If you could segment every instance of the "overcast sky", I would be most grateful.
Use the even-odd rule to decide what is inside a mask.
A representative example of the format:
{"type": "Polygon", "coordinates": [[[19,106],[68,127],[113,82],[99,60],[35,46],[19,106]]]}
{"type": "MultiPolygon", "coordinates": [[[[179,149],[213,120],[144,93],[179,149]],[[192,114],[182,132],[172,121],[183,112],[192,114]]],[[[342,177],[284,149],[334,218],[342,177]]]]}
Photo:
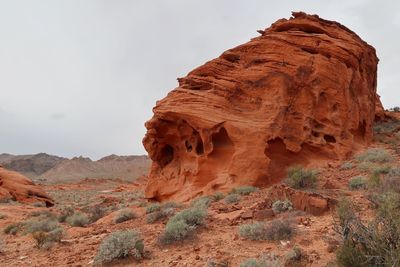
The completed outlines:
{"type": "Polygon", "coordinates": [[[141,141],[145,133],[144,122],[152,116],[152,108],[155,102],[177,86],[176,78],[185,76],[190,70],[218,56],[224,51],[245,42],[258,35],[255,30],[267,28],[279,18],[289,18],[292,10],[318,14],[323,18],[338,21],[351,29],[376,48],[379,59],[378,91],[386,108],[400,105],[399,49],[400,45],[400,2],[396,0],[391,1],[361,0],[330,1],[294,0],[290,1],[182,0],[24,0],[0,0],[0,153],[22,154],[43,152],[70,157],[82,155],[95,159],[110,154],[145,154],[141,141]]]}

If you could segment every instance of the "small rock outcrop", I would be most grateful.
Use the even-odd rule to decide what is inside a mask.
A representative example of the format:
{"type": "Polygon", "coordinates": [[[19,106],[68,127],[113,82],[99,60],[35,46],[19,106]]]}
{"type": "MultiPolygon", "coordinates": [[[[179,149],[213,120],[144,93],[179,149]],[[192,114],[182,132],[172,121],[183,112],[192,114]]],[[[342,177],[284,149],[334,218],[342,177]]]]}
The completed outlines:
{"type": "Polygon", "coordinates": [[[54,202],[43,189],[39,186],[34,184],[31,180],[24,176],[16,172],[7,170],[0,165],[0,201],[11,200],[26,203],[44,202],[48,207],[54,205],[54,202]]]}
{"type": "Polygon", "coordinates": [[[374,49],[352,31],[338,23],[296,11],[290,19],[280,19],[265,30],[258,31],[261,35],[244,44],[225,52],[219,57],[191,71],[186,77],[178,79],[179,86],[170,92],[167,97],[157,102],[153,118],[146,123],[147,132],[143,144],[153,162],[145,194],[149,198],[160,200],[167,199],[186,200],[197,195],[229,190],[240,185],[251,185],[268,186],[282,180],[288,166],[298,164],[306,166],[313,161],[321,162],[349,157],[354,151],[370,142],[373,134],[372,129],[376,107],[380,106],[376,91],[378,59],[374,49]]]}

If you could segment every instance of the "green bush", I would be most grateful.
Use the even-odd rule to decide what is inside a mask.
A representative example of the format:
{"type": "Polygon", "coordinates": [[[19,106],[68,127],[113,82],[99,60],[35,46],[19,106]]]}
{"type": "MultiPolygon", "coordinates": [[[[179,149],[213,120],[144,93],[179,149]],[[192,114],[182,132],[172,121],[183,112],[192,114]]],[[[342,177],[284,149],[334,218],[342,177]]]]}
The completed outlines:
{"type": "Polygon", "coordinates": [[[288,174],[286,179],[286,183],[291,187],[296,189],[305,188],[311,188],[315,187],[317,179],[317,172],[314,170],[306,170],[304,169],[300,166],[294,166],[287,169],[288,174]]]}
{"type": "Polygon", "coordinates": [[[125,258],[131,256],[138,260],[143,258],[144,252],[144,244],[140,237],[139,233],[130,229],[129,231],[118,231],[111,234],[104,239],[101,243],[98,250],[94,260],[94,264],[97,265],[107,264],[119,259],[125,258]]]}
{"type": "Polygon", "coordinates": [[[6,234],[16,235],[21,229],[22,228],[22,224],[20,223],[13,223],[8,225],[4,228],[3,232],[6,234]]]}
{"type": "Polygon", "coordinates": [[[126,208],[119,211],[114,219],[115,223],[120,223],[136,218],[136,214],[130,209],[128,208],[126,208]]]}
{"type": "Polygon", "coordinates": [[[299,247],[295,246],[286,253],[285,258],[285,266],[296,266],[296,262],[300,262],[303,257],[303,253],[301,249],[299,247]]]}
{"type": "Polygon", "coordinates": [[[35,211],[29,214],[32,217],[46,218],[51,219],[56,219],[57,217],[58,216],[54,213],[46,210],[42,210],[40,211],[35,211]]]}
{"type": "Polygon", "coordinates": [[[36,246],[41,249],[47,250],[48,249],[55,243],[60,242],[64,234],[64,232],[62,228],[58,227],[48,232],[38,231],[32,233],[32,237],[34,238],[36,242],[36,246]]]}
{"type": "Polygon", "coordinates": [[[342,170],[348,170],[353,168],[353,164],[350,162],[346,162],[342,164],[340,168],[342,170]]]}
{"type": "Polygon", "coordinates": [[[161,204],[157,203],[153,203],[146,207],[146,213],[148,213],[148,214],[153,212],[161,210],[161,204]]]}
{"type": "Polygon", "coordinates": [[[352,207],[349,200],[339,202],[335,223],[335,230],[343,235],[344,242],[337,252],[337,262],[342,266],[397,266],[400,262],[400,194],[390,192],[382,195],[379,201],[375,216],[371,221],[367,222],[361,220],[354,211],[354,207],[352,207]]]}
{"type": "Polygon", "coordinates": [[[385,163],[389,162],[393,160],[393,158],[387,150],[379,148],[374,148],[366,150],[364,153],[363,153],[357,156],[356,159],[357,161],[362,162],[370,162],[381,163],[385,163]]]}
{"type": "Polygon", "coordinates": [[[88,206],[82,209],[83,212],[87,215],[89,219],[89,223],[92,223],[97,221],[105,216],[111,212],[115,207],[116,206],[103,206],[99,204],[94,205],[88,206]]]}
{"type": "Polygon", "coordinates": [[[89,217],[85,214],[80,212],[74,212],[73,215],[70,216],[66,218],[66,222],[70,225],[74,227],[83,227],[87,226],[90,222],[90,221],[89,217]]]}
{"type": "Polygon", "coordinates": [[[294,229],[293,225],[291,221],[287,219],[276,219],[272,221],[265,227],[265,235],[267,240],[283,240],[290,239],[294,234],[294,229]]]}
{"type": "Polygon", "coordinates": [[[236,194],[244,196],[244,195],[248,195],[259,190],[257,187],[251,186],[241,186],[236,188],[235,188],[229,193],[232,194],[236,194]]]}
{"type": "Polygon", "coordinates": [[[60,227],[58,222],[54,219],[41,219],[37,220],[30,220],[25,223],[24,226],[25,233],[44,232],[50,232],[60,227]]]}
{"type": "Polygon", "coordinates": [[[66,220],[66,219],[74,214],[74,209],[72,207],[68,206],[62,206],[64,207],[60,208],[60,215],[58,217],[58,221],[62,223],[67,221],[66,220]]]}
{"type": "Polygon", "coordinates": [[[162,220],[166,218],[168,218],[174,214],[174,208],[163,208],[162,210],[156,211],[151,213],[147,215],[147,223],[153,223],[162,220]]]}
{"type": "Polygon", "coordinates": [[[366,184],[365,177],[361,176],[358,176],[351,178],[349,182],[349,188],[352,190],[364,189],[366,188],[366,184]]]}
{"type": "Polygon", "coordinates": [[[193,226],[199,226],[203,224],[207,214],[206,210],[202,208],[190,208],[181,211],[171,218],[170,221],[183,221],[187,223],[188,225],[193,226]]]}
{"type": "Polygon", "coordinates": [[[256,223],[244,224],[240,226],[239,227],[239,235],[244,238],[252,240],[265,240],[266,238],[265,227],[263,223],[257,222],[256,223]]]}
{"type": "Polygon", "coordinates": [[[185,239],[199,226],[203,224],[207,213],[206,209],[197,207],[186,209],[181,211],[175,215],[169,220],[163,233],[160,238],[160,242],[163,244],[168,244],[185,239]]]}
{"type": "Polygon", "coordinates": [[[231,204],[239,202],[241,198],[239,194],[234,193],[230,193],[232,194],[227,195],[224,200],[225,203],[227,204],[231,204]]]}
{"type": "Polygon", "coordinates": [[[187,238],[196,228],[195,226],[191,226],[189,225],[184,221],[169,221],[166,226],[165,230],[160,239],[161,243],[164,244],[170,244],[187,238]]]}
{"type": "Polygon", "coordinates": [[[191,202],[191,206],[194,207],[198,207],[202,208],[202,207],[206,208],[214,201],[211,197],[207,196],[202,196],[200,197],[195,199],[191,202]]]}
{"type": "Polygon", "coordinates": [[[146,212],[148,213],[147,218],[147,223],[153,223],[157,221],[163,220],[163,219],[171,217],[175,213],[175,209],[181,206],[175,202],[166,202],[162,204],[153,204],[147,208],[146,212]]]}
{"type": "Polygon", "coordinates": [[[275,213],[279,213],[292,210],[293,209],[293,205],[290,200],[285,199],[287,200],[279,200],[275,201],[272,205],[272,209],[274,212],[275,213]]]}
{"type": "Polygon", "coordinates": [[[224,199],[225,196],[224,195],[222,192],[216,192],[213,196],[214,201],[216,202],[221,200],[224,199]]]}
{"type": "Polygon", "coordinates": [[[279,260],[279,258],[272,254],[262,254],[258,259],[254,258],[247,259],[240,264],[240,267],[280,267],[282,266],[279,260]]]}
{"type": "Polygon", "coordinates": [[[294,229],[292,221],[288,219],[276,219],[271,221],[266,225],[260,222],[248,224],[241,225],[239,228],[239,234],[243,237],[252,240],[283,240],[290,239],[294,233],[294,229]]]}

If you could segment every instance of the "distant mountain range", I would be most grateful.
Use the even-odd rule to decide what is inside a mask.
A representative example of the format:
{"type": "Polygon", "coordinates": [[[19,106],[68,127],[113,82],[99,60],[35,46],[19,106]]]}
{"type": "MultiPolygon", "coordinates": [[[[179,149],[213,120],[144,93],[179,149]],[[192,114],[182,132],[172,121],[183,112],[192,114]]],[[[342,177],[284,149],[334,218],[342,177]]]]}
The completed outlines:
{"type": "Polygon", "coordinates": [[[97,161],[93,161],[89,158],[81,157],[77,157],[70,159],[42,153],[31,155],[13,155],[4,153],[0,155],[0,164],[5,168],[19,172],[25,175],[33,180],[48,183],[72,182],[88,178],[119,179],[129,181],[133,181],[140,176],[147,174],[151,163],[147,156],[121,156],[113,155],[107,156],[97,161]]]}

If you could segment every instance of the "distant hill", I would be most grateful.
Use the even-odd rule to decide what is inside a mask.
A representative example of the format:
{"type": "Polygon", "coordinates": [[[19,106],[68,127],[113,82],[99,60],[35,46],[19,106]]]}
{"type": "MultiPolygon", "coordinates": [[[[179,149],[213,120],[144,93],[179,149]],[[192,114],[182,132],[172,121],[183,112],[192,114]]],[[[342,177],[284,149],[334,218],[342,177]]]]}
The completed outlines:
{"type": "Polygon", "coordinates": [[[4,166],[7,169],[16,171],[22,173],[30,178],[36,177],[46,172],[57,165],[61,162],[69,159],[65,158],[56,156],[43,153],[31,155],[18,155],[4,154],[0,154],[0,164],[4,166]]]}
{"type": "Polygon", "coordinates": [[[94,162],[90,158],[80,157],[69,159],[43,153],[32,155],[22,155],[0,154],[0,162],[5,168],[19,172],[25,175],[35,181],[50,183],[57,183],[77,181],[87,178],[120,179],[128,181],[134,181],[138,176],[146,175],[150,167],[151,162],[147,156],[124,156],[110,155],[94,162]]]}

